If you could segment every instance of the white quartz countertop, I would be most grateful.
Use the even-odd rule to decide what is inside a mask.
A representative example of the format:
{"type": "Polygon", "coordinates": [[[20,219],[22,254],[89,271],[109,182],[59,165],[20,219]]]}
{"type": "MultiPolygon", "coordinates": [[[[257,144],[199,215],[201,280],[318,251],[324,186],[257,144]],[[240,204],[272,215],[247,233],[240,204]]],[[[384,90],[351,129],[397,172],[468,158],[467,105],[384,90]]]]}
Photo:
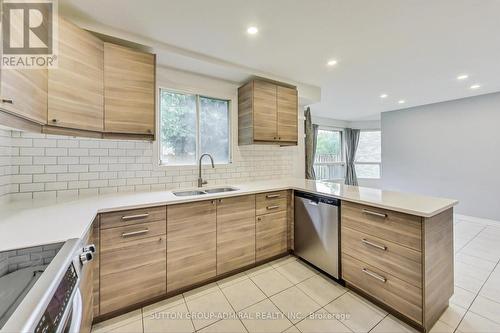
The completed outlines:
{"type": "MultiPolygon", "coordinates": [[[[231,185],[239,190],[231,192],[180,197],[175,196],[172,191],[120,193],[91,197],[68,199],[60,198],[56,200],[31,200],[15,201],[0,205],[0,252],[16,249],[65,241],[71,238],[82,238],[98,213],[151,206],[181,203],[287,189],[291,189],[314,193],[349,201],[425,217],[431,217],[458,204],[456,200],[438,198],[371,188],[344,185],[337,183],[314,181],[302,179],[281,179],[283,180],[262,181],[231,185]]],[[[208,186],[212,188],[221,186],[208,186]]]]}

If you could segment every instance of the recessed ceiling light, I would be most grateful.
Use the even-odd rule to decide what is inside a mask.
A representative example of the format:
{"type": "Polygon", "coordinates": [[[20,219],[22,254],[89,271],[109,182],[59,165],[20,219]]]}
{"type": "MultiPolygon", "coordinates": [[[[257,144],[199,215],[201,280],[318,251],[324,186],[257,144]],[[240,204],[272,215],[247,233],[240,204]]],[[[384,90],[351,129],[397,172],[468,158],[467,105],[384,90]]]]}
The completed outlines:
{"type": "Polygon", "coordinates": [[[403,100],[399,100],[398,102],[399,104],[403,104],[407,101],[403,100]]]}
{"type": "Polygon", "coordinates": [[[247,33],[251,35],[254,35],[258,33],[258,28],[254,26],[251,26],[247,28],[247,33]]]}
{"type": "Polygon", "coordinates": [[[481,87],[479,84],[473,84],[475,85],[471,85],[470,88],[471,89],[475,90],[476,89],[477,89],[481,87]]]}
{"type": "Polygon", "coordinates": [[[457,80],[464,80],[468,78],[469,76],[467,74],[463,74],[458,76],[457,75],[457,80]]]}
{"type": "Polygon", "coordinates": [[[331,61],[330,59],[327,63],[328,66],[333,66],[337,64],[337,60],[333,59],[331,61]]]}
{"type": "Polygon", "coordinates": [[[384,93],[385,94],[381,94],[380,97],[381,98],[383,99],[388,97],[388,95],[384,93]]]}

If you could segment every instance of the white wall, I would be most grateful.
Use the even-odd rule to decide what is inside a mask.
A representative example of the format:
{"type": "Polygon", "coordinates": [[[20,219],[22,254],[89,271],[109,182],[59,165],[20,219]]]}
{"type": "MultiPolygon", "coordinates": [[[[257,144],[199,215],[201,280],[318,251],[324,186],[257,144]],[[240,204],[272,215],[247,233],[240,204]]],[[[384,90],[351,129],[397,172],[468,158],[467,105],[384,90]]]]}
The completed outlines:
{"type": "MultiPolygon", "coordinates": [[[[158,167],[157,145],[149,142],[79,138],[0,130],[0,200],[34,198],[51,198],[62,196],[92,195],[125,191],[142,191],[171,189],[196,186],[197,170],[196,166],[172,167],[158,167]]],[[[225,81],[166,68],[159,68],[157,78],[159,87],[176,89],[231,99],[233,161],[230,165],[216,166],[215,170],[205,167],[204,174],[210,185],[247,182],[247,181],[291,177],[303,171],[303,137],[299,141],[299,146],[281,147],[274,145],[237,146],[237,84],[225,81]]]]}
{"type": "Polygon", "coordinates": [[[491,94],[396,111],[382,113],[382,183],[385,188],[459,199],[460,203],[455,212],[473,216],[500,220],[500,93],[491,94]]]}

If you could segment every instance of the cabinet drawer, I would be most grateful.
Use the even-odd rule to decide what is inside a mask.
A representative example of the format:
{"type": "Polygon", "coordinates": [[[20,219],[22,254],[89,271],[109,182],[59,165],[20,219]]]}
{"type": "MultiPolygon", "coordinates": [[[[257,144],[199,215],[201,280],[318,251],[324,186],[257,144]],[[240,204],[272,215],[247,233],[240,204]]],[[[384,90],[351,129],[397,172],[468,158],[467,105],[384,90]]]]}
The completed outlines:
{"type": "Polygon", "coordinates": [[[288,195],[287,191],[278,191],[276,192],[272,192],[264,193],[256,195],[256,215],[260,215],[270,213],[286,210],[287,209],[288,195]]]}
{"type": "Polygon", "coordinates": [[[166,206],[161,206],[159,207],[153,207],[141,209],[128,210],[124,211],[114,212],[101,214],[101,229],[105,229],[127,225],[163,220],[163,222],[166,218],[166,206]]]}
{"type": "Polygon", "coordinates": [[[406,214],[387,210],[358,204],[342,201],[341,213],[343,226],[363,232],[367,234],[405,246],[416,250],[421,251],[421,217],[406,214]]]}
{"type": "Polygon", "coordinates": [[[422,278],[421,252],[363,233],[343,226],[341,233],[341,247],[343,253],[367,263],[391,274],[412,285],[421,288],[422,278]]]}
{"type": "Polygon", "coordinates": [[[342,254],[342,276],[345,281],[358,288],[391,307],[397,311],[419,323],[422,323],[422,290],[391,275],[375,267],[358,260],[345,254],[342,254]]]}
{"type": "Polygon", "coordinates": [[[100,311],[101,315],[141,302],[148,300],[154,297],[161,296],[166,294],[166,245],[165,236],[160,236],[134,240],[124,246],[102,248],[100,266],[100,311]]]}
{"type": "Polygon", "coordinates": [[[268,214],[257,217],[256,226],[256,261],[260,261],[283,253],[287,251],[288,242],[287,217],[287,212],[284,211],[268,214]]]}
{"type": "Polygon", "coordinates": [[[124,246],[128,243],[135,240],[156,236],[165,235],[166,233],[166,221],[155,221],[155,222],[135,224],[126,226],[101,230],[101,242],[103,250],[111,248],[115,248],[120,245],[124,246]]]}

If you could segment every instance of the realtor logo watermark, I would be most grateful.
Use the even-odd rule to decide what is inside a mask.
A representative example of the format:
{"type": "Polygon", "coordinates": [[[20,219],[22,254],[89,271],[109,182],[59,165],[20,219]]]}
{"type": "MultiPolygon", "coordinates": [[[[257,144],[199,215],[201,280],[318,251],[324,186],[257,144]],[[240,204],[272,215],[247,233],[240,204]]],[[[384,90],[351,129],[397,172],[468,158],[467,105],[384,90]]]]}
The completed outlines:
{"type": "Polygon", "coordinates": [[[58,45],[57,40],[58,24],[57,0],[4,0],[2,7],[2,45],[3,49],[1,66],[3,68],[20,69],[29,69],[52,68],[57,67],[57,57],[58,45]]]}

